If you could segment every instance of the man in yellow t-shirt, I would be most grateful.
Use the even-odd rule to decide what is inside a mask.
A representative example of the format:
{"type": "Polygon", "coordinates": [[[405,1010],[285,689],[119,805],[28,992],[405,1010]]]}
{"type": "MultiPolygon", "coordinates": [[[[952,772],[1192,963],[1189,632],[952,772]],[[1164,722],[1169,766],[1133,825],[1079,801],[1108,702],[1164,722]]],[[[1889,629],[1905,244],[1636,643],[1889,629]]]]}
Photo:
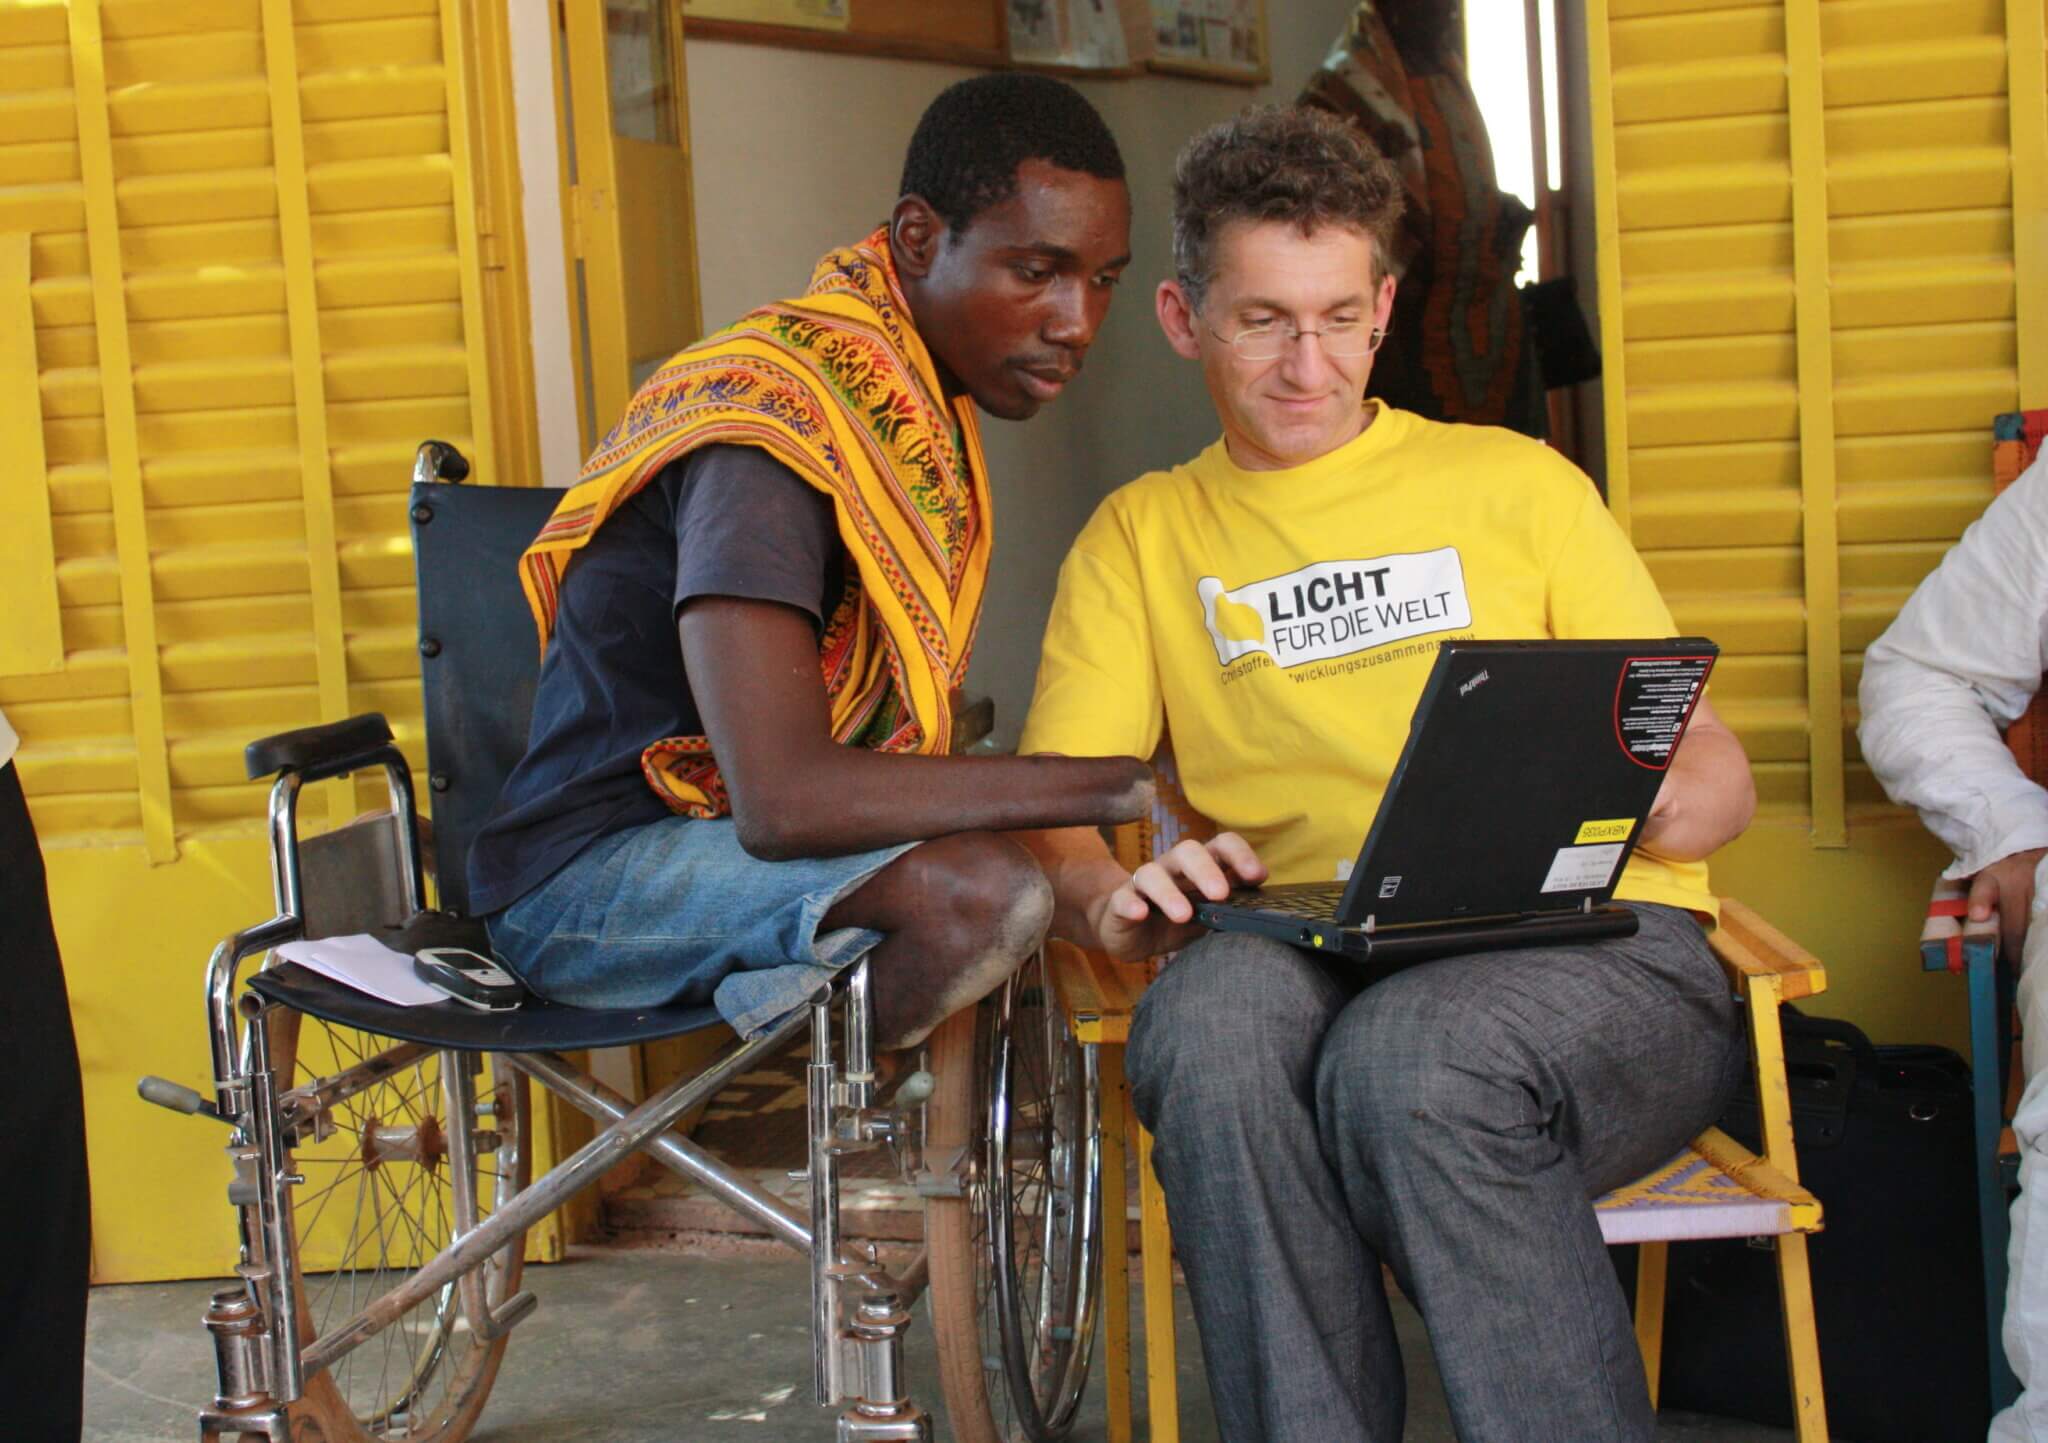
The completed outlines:
{"type": "Polygon", "coordinates": [[[1438,642],[1453,638],[1663,636],[1675,629],[1650,577],[1585,476],[1544,446],[1502,430],[1438,424],[1361,398],[1396,288],[1382,261],[1401,200],[1391,167],[1341,122],[1310,110],[1251,110],[1189,142],[1176,167],[1175,278],[1158,287],[1157,313],[1172,347],[1201,366],[1223,437],[1188,463],[1125,485],[1089,521],[1064,565],[1022,751],[1146,757],[1169,740],[1189,801],[1226,830],[1127,875],[1085,828],[1029,837],[1054,887],[1056,933],[1128,958],[1182,949],[1139,1006],[1126,1061],[1194,1299],[1222,1435],[1234,1441],[1401,1438],[1404,1376],[1379,1270],[1385,1263],[1423,1312],[1461,1440],[1649,1440],[1653,1416],[1629,1320],[1589,1200],[1667,1158],[1719,1112],[1744,1056],[1734,1004],[1702,931],[1716,910],[1702,859],[1746,826],[1755,797],[1742,747],[1703,701],[1616,892],[1640,914],[1634,938],[1445,959],[1372,981],[1355,966],[1258,937],[1195,929],[1189,892],[1220,899],[1234,882],[1332,880],[1349,864],[1396,762],[1438,642]]]}

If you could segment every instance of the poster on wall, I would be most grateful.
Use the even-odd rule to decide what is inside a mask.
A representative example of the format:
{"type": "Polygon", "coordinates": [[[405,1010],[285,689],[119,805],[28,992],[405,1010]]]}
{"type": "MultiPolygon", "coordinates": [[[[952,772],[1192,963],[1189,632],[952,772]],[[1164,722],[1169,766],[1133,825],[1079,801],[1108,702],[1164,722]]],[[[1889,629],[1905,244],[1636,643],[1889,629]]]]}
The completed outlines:
{"type": "Polygon", "coordinates": [[[1006,0],[1009,56],[1018,63],[1095,71],[1133,71],[1132,38],[1144,39],[1146,24],[1132,24],[1126,14],[1136,11],[1142,23],[1145,0],[1031,0],[1006,0]]]}
{"type": "Polygon", "coordinates": [[[1152,53],[1148,63],[1156,70],[1240,81],[1251,85],[1269,79],[1265,0],[1150,0],[1152,53]]]}
{"type": "Polygon", "coordinates": [[[843,32],[850,27],[849,0],[683,0],[683,13],[686,19],[730,20],[759,24],[843,32]]]}

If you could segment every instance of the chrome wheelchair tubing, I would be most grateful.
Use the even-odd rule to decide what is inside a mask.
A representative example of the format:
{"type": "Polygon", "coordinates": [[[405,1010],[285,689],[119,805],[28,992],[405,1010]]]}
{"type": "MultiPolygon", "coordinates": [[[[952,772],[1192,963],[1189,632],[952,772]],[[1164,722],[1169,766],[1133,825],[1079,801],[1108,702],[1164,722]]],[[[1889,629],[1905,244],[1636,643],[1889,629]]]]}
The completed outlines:
{"type": "Polygon", "coordinates": [[[297,769],[280,772],[272,787],[268,809],[268,833],[270,842],[275,905],[280,916],[303,917],[302,885],[296,841],[296,814],[298,798],[303,784],[301,774],[297,769]]]}
{"type": "Polygon", "coordinates": [[[808,1179],[811,1205],[814,1392],[820,1405],[846,1404],[837,1421],[838,1443],[930,1443],[931,1418],[909,1400],[903,1386],[903,1336],[910,1322],[904,1288],[881,1272],[871,1254],[865,1266],[842,1249],[839,1228],[839,1156],[879,1146],[899,1130],[896,1118],[874,1109],[871,981],[867,959],[849,968],[843,990],[847,1064],[842,1079],[836,1081],[831,1024],[832,990],[823,991],[809,1004],[813,1054],[806,1070],[809,1131],[808,1179]],[[855,1289],[853,1306],[847,1307],[848,1289],[855,1289]]]}
{"type": "Polygon", "coordinates": [[[215,1092],[215,1106],[222,1118],[235,1124],[239,1135],[245,1133],[248,1104],[233,991],[240,964],[249,956],[298,939],[303,931],[300,917],[286,913],[228,937],[216,946],[208,965],[206,999],[215,1092]]]}
{"type": "MultiPolygon", "coordinates": [[[[235,1013],[234,990],[240,963],[251,955],[300,938],[304,924],[303,889],[296,828],[297,802],[304,783],[300,771],[289,769],[278,776],[270,792],[267,827],[270,847],[276,917],[225,939],[210,957],[207,982],[207,1004],[217,1109],[227,1120],[240,1116],[244,1104],[237,1084],[242,1072],[239,1033],[235,1013]]],[[[411,908],[416,912],[425,908],[424,873],[417,843],[417,828],[409,765],[395,746],[384,746],[362,763],[382,767],[398,830],[399,859],[411,908]]]]}
{"type": "Polygon", "coordinates": [[[873,1100],[874,1084],[872,1030],[872,986],[868,963],[864,958],[848,971],[845,992],[846,1065],[844,1089],[840,1100],[845,1107],[856,1111],[868,1108],[873,1100]]]}
{"type": "MultiPolygon", "coordinates": [[[[303,893],[296,827],[297,800],[305,779],[299,770],[287,770],[279,775],[271,791],[269,823],[275,902],[281,915],[304,917],[303,893]]],[[[392,814],[404,824],[398,827],[399,861],[411,910],[417,912],[425,909],[424,871],[417,843],[415,804],[409,765],[396,746],[388,743],[363,756],[353,770],[379,766],[384,773],[392,814]]],[[[336,779],[322,775],[313,780],[336,779]]]]}
{"type": "MultiPolygon", "coordinates": [[[[703,1186],[721,1201],[768,1228],[772,1236],[796,1250],[808,1253],[813,1243],[809,1221],[788,1204],[745,1179],[680,1135],[668,1132],[649,1140],[641,1149],[672,1170],[703,1186]]],[[[505,1061],[599,1122],[612,1123],[626,1116],[632,1105],[612,1088],[571,1066],[556,1053],[534,1053],[505,1057],[505,1061]]],[[[877,1267],[849,1275],[849,1280],[863,1288],[898,1291],[912,1301],[924,1291],[930,1274],[921,1254],[900,1277],[877,1267]]],[[[841,1248],[840,1262],[858,1265],[863,1261],[849,1249],[841,1248]]]]}
{"type": "MultiPolygon", "coordinates": [[[[909,1323],[909,1309],[928,1287],[930,1269],[922,1252],[899,1278],[842,1243],[827,1281],[833,1297],[833,1326],[821,1351],[842,1359],[838,1374],[840,1395],[821,1402],[849,1404],[840,1422],[841,1437],[851,1443],[884,1443],[891,1439],[926,1439],[922,1414],[902,1396],[901,1332],[909,1323]],[[842,1333],[838,1323],[838,1300],[850,1286],[860,1296],[842,1333]]],[[[644,1142],[641,1148],[666,1166],[700,1184],[721,1201],[767,1227],[778,1240],[817,1259],[811,1225],[794,1210],[671,1131],[644,1142]]],[[[628,1114],[628,1104],[619,1094],[551,1053],[511,1055],[502,1059],[600,1122],[615,1123],[628,1114]]]]}
{"type": "Polygon", "coordinates": [[[765,1055],[803,1025],[803,1014],[798,1012],[771,1032],[737,1047],[703,1074],[679,1079],[636,1107],[613,1127],[602,1132],[416,1271],[404,1282],[304,1349],[298,1360],[305,1373],[328,1367],[399,1317],[403,1312],[495,1254],[513,1235],[522,1232],[672,1124],[686,1110],[716,1093],[729,1079],[765,1055]]]}
{"type": "Polygon", "coordinates": [[[418,844],[418,823],[409,765],[395,746],[390,746],[382,762],[393,816],[402,823],[398,828],[399,858],[413,913],[426,910],[423,863],[418,844]]]}
{"type": "MultiPolygon", "coordinates": [[[[642,1149],[676,1172],[704,1186],[726,1204],[767,1227],[776,1239],[799,1251],[810,1251],[811,1233],[808,1221],[784,1202],[733,1173],[696,1146],[670,1131],[650,1139],[642,1149]]],[[[600,1123],[610,1124],[626,1117],[632,1105],[619,1094],[550,1052],[511,1056],[504,1060],[600,1123]]]]}
{"type": "MultiPolygon", "coordinates": [[[[843,1361],[840,1348],[837,1280],[833,1273],[839,1251],[837,1154],[833,1146],[833,1055],[830,1012],[832,995],[827,990],[810,1003],[811,1060],[806,1069],[809,1136],[807,1164],[810,1204],[815,1402],[823,1406],[838,1402],[842,1396],[843,1361]]],[[[865,975],[864,961],[855,969],[865,975]]]]}
{"type": "Polygon", "coordinates": [[[250,1027],[250,1129],[256,1152],[256,1198],[263,1257],[251,1280],[262,1290],[270,1341],[268,1379],[273,1397],[279,1405],[288,1405],[302,1397],[304,1376],[298,1349],[298,1299],[294,1284],[296,1258],[287,1187],[304,1180],[286,1172],[286,1154],[276,1102],[276,1078],[272,1066],[268,1030],[259,1014],[250,1027]]]}
{"type": "Polygon", "coordinates": [[[296,847],[296,806],[302,780],[296,770],[280,773],[271,790],[268,807],[268,825],[276,915],[268,921],[228,937],[216,947],[209,961],[206,992],[217,1109],[227,1118],[240,1119],[248,1108],[242,1085],[243,1071],[234,993],[240,963],[250,955],[300,938],[303,928],[302,892],[296,847]]]}
{"type": "Polygon", "coordinates": [[[393,1046],[376,1055],[308,1085],[283,1091],[279,1100],[285,1118],[291,1144],[308,1139],[302,1129],[339,1104],[373,1088],[435,1049],[421,1043],[395,1042],[393,1046]]]}
{"type": "MultiPolygon", "coordinates": [[[[478,1140],[467,1124],[477,1116],[474,1077],[468,1064],[483,1054],[445,1049],[440,1054],[443,1087],[450,1126],[445,1130],[449,1161],[448,1173],[453,1203],[456,1242],[480,1226],[474,1167],[478,1140]]],[[[520,1290],[493,1311],[486,1294],[484,1272],[480,1266],[463,1272],[458,1287],[463,1311],[474,1333],[488,1343],[506,1335],[538,1306],[532,1291],[520,1290]]]]}

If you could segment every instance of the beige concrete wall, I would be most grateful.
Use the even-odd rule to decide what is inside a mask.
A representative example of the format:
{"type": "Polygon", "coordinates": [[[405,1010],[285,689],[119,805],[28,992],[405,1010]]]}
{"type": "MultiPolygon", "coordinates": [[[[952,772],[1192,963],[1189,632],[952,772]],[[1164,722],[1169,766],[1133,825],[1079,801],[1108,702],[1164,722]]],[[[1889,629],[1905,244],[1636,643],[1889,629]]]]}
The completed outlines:
{"type": "MultiPolygon", "coordinates": [[[[1274,84],[1261,90],[1161,76],[1079,82],[1104,115],[1123,149],[1134,198],[1134,261],[1083,375],[1058,402],[1027,424],[986,421],[985,434],[997,505],[995,578],[970,682],[996,699],[999,739],[1014,739],[1029,699],[1039,642],[1065,548],[1103,494],[1143,471],[1184,458],[1212,440],[1217,429],[1195,369],[1169,352],[1152,315],[1152,288],[1168,274],[1170,166],[1177,148],[1191,133],[1257,99],[1288,99],[1324,57],[1353,9],[1353,0],[1294,0],[1270,7],[1274,84]]],[[[885,218],[896,194],[904,147],[924,107],[945,85],[972,72],[947,66],[702,41],[687,43],[687,60],[704,320],[713,327],[764,299],[798,290],[821,252],[864,233],[885,218]]]]}

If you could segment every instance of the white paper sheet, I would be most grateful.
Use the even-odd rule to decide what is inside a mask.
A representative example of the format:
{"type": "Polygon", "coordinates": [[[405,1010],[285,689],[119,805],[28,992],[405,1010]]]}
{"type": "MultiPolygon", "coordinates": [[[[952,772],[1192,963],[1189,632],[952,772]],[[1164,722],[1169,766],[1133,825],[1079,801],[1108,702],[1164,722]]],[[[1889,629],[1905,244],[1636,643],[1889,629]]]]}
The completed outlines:
{"type": "Polygon", "coordinates": [[[447,1000],[444,994],[417,978],[413,971],[411,957],[387,947],[368,934],[354,934],[285,944],[275,949],[276,955],[387,1003],[403,1006],[429,1005],[447,1000]]]}

